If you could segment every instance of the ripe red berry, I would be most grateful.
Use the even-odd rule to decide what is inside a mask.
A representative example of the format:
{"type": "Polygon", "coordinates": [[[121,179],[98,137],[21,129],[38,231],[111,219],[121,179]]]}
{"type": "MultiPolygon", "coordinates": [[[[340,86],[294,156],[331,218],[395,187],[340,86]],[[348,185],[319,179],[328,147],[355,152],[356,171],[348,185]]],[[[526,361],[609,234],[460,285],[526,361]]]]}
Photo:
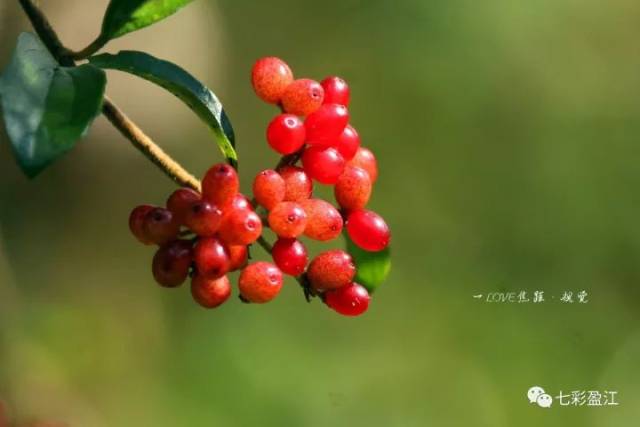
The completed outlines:
{"type": "Polygon", "coordinates": [[[305,121],[306,137],[308,143],[325,146],[331,145],[338,138],[345,128],[349,120],[348,110],[345,106],[337,104],[325,104],[307,117],[305,121]]]}
{"type": "Polygon", "coordinates": [[[230,165],[223,163],[219,163],[211,167],[206,173],[203,179],[202,184],[203,199],[217,206],[224,211],[233,201],[239,190],[239,179],[236,170],[230,165]]]}
{"type": "Polygon", "coordinates": [[[301,119],[292,114],[280,114],[269,123],[266,134],[269,145],[277,152],[284,155],[293,153],[299,150],[305,144],[305,128],[301,119]]]}
{"type": "Polygon", "coordinates": [[[160,245],[172,240],[177,236],[179,229],[179,224],[175,221],[171,212],[167,209],[159,207],[155,207],[146,213],[144,220],[144,235],[152,242],[160,245]]]}
{"type": "Polygon", "coordinates": [[[200,305],[206,308],[215,308],[222,304],[228,299],[231,294],[231,286],[228,278],[226,275],[216,279],[210,279],[200,275],[196,275],[192,278],[191,285],[191,293],[194,300],[200,305]]]}
{"type": "Polygon", "coordinates": [[[284,238],[279,238],[272,247],[272,257],[274,262],[281,271],[288,275],[297,276],[303,273],[308,261],[308,257],[306,248],[302,242],[296,239],[284,238]]]}
{"type": "Polygon", "coordinates": [[[304,232],[306,236],[312,239],[322,241],[327,241],[336,238],[342,230],[343,224],[343,220],[336,208],[326,201],[319,199],[309,199],[300,203],[307,214],[307,225],[304,232]]]}
{"type": "Polygon", "coordinates": [[[262,232],[262,225],[261,218],[255,212],[245,209],[243,210],[234,210],[225,217],[220,227],[219,234],[220,239],[227,245],[247,245],[255,242],[262,232]]]}
{"type": "Polygon", "coordinates": [[[382,217],[372,211],[360,209],[350,212],[347,217],[347,233],[353,242],[362,249],[373,252],[383,250],[389,244],[390,238],[390,230],[382,217]]]}
{"type": "Polygon", "coordinates": [[[181,225],[185,225],[186,216],[192,204],[196,203],[201,199],[201,195],[196,191],[190,188],[180,188],[176,190],[171,194],[166,203],[166,207],[172,212],[175,220],[181,225]]]}
{"type": "Polygon", "coordinates": [[[271,229],[275,233],[280,237],[289,238],[293,238],[297,237],[303,233],[307,224],[307,215],[301,205],[295,202],[281,202],[274,207],[270,212],[268,216],[268,222],[271,229]]]}
{"type": "Polygon", "coordinates": [[[129,217],[129,227],[131,232],[137,240],[146,245],[153,244],[153,241],[146,235],[145,226],[145,220],[146,216],[154,207],[150,205],[140,205],[133,209],[129,217]]]}
{"type": "Polygon", "coordinates": [[[240,193],[237,193],[232,202],[231,206],[226,208],[226,211],[223,211],[223,216],[225,216],[229,213],[235,210],[241,210],[245,209],[254,210],[250,202],[246,196],[240,193]]]}
{"type": "Polygon", "coordinates": [[[306,148],[302,157],[302,161],[304,169],[308,176],[323,184],[335,184],[338,178],[343,171],[345,166],[345,162],[343,158],[335,148],[325,148],[315,145],[311,145],[306,148]]]}
{"type": "Polygon", "coordinates": [[[268,210],[270,210],[284,199],[286,191],[284,179],[275,171],[270,169],[262,171],[256,175],[253,184],[253,193],[257,202],[268,210]]]}
{"type": "Polygon", "coordinates": [[[200,236],[213,236],[218,230],[222,221],[223,215],[221,210],[216,206],[204,200],[200,200],[191,205],[186,214],[185,225],[196,234],[200,236]]]}
{"type": "Polygon", "coordinates": [[[252,85],[257,95],[266,102],[278,105],[285,90],[293,81],[293,75],[291,70],[287,64],[279,58],[273,57],[266,57],[258,60],[254,65],[252,71],[252,85]]]}
{"type": "Polygon", "coordinates": [[[302,168],[294,166],[285,166],[277,170],[285,182],[285,194],[284,201],[294,201],[299,202],[310,198],[313,190],[313,185],[311,180],[302,168]]]}
{"type": "Polygon", "coordinates": [[[270,301],[278,294],[281,289],[283,281],[282,272],[273,264],[266,262],[259,261],[247,266],[241,273],[239,279],[239,289],[242,296],[248,301],[254,303],[264,303],[270,301]]]}
{"type": "Polygon", "coordinates": [[[324,91],[321,85],[316,81],[309,79],[297,79],[287,86],[281,99],[282,106],[285,112],[300,116],[306,116],[317,110],[322,104],[324,97],[324,91]]]}
{"type": "Polygon", "coordinates": [[[373,153],[368,149],[364,147],[360,147],[357,151],[355,156],[346,164],[353,166],[359,167],[365,170],[369,175],[373,184],[377,180],[378,172],[377,162],[375,157],[373,153]]]}
{"type": "Polygon", "coordinates": [[[350,97],[350,90],[346,82],[342,78],[333,76],[325,78],[321,83],[324,90],[324,104],[333,103],[348,106],[350,97]]]}
{"type": "Polygon", "coordinates": [[[248,251],[247,246],[243,245],[228,245],[227,249],[229,256],[230,262],[229,271],[233,271],[237,270],[246,266],[248,258],[248,251]]]}
{"type": "Polygon", "coordinates": [[[361,143],[360,138],[357,132],[351,125],[347,125],[343,131],[338,138],[335,147],[342,156],[347,161],[351,160],[356,154],[359,148],[361,143]]]}
{"type": "Polygon", "coordinates": [[[211,279],[219,278],[228,272],[230,268],[230,261],[229,254],[225,246],[217,238],[211,237],[205,237],[198,240],[194,248],[194,259],[197,271],[201,275],[211,279]]]}
{"type": "Polygon", "coordinates": [[[363,313],[368,309],[370,297],[366,289],[360,285],[355,283],[352,283],[340,288],[328,291],[324,294],[325,298],[325,304],[340,314],[347,316],[357,316],[363,313]]]}
{"type": "Polygon", "coordinates": [[[312,260],[307,271],[307,275],[312,287],[318,291],[324,291],[339,288],[351,283],[356,273],[356,267],[351,256],[343,250],[330,250],[321,253],[312,260]]]}
{"type": "Polygon", "coordinates": [[[154,278],[159,285],[166,287],[176,287],[182,284],[187,277],[192,260],[192,245],[190,241],[182,240],[174,240],[160,247],[154,255],[152,265],[152,271],[154,278]]]}
{"type": "Polygon", "coordinates": [[[363,169],[351,166],[347,166],[336,182],[334,189],[334,194],[337,202],[343,209],[352,210],[361,209],[365,207],[369,200],[372,190],[372,184],[368,173],[363,169]]]}

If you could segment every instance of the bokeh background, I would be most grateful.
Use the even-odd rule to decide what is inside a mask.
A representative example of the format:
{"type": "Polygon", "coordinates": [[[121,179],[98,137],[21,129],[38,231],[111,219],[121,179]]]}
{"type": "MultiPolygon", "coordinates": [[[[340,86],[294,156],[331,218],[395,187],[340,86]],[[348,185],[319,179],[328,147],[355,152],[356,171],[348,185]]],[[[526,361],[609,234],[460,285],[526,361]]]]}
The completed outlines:
{"type": "MultiPolygon", "coordinates": [[[[632,0],[444,1],[326,0],[322,2],[279,0],[267,2],[199,0],[161,23],[110,43],[104,50],[137,49],[177,62],[208,84],[221,98],[235,127],[245,192],[254,173],[278,160],[265,144],[264,129],[276,111],[255,98],[248,79],[254,59],[273,54],[288,60],[296,75],[320,79],[333,73],[347,78],[352,90],[351,121],[378,156],[381,174],[370,206],[385,216],[393,230],[393,270],[365,316],[355,319],[340,318],[317,301],[307,304],[292,280],[272,304],[249,307],[234,300],[213,312],[192,303],[187,287],[168,291],[155,285],[150,274],[151,249],[135,243],[126,229],[129,210],[138,203],[162,203],[174,185],[100,117],[79,146],[34,180],[27,180],[15,165],[3,128],[0,135],[0,396],[16,421],[53,420],[72,426],[462,426],[636,426],[640,415],[640,166],[640,25],[640,3],[632,0]],[[531,385],[540,385],[554,395],[572,390],[618,390],[618,407],[536,407],[525,399],[531,385]],[[544,290],[544,304],[487,304],[472,298],[474,294],[544,290]],[[588,304],[561,304],[558,300],[564,291],[588,291],[588,304]]],[[[108,93],[135,121],[190,170],[199,175],[221,158],[204,125],[174,98],[151,84],[110,71],[108,93]]],[[[42,5],[66,45],[79,49],[96,36],[107,0],[42,0],[42,5]]],[[[13,0],[0,1],[0,67],[7,65],[18,32],[31,29],[13,0]]]]}

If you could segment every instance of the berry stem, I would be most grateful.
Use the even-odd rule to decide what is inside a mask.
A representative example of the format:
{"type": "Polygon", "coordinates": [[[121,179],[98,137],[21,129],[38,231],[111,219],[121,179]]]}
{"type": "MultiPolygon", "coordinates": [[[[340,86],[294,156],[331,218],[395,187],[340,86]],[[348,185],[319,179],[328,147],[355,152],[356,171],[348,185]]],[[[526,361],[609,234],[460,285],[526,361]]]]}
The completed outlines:
{"type": "MultiPolygon", "coordinates": [[[[130,142],[169,177],[182,186],[188,186],[200,192],[200,182],[165,152],[131,120],[105,95],[103,106],[103,114],[130,142]]],[[[47,18],[32,0],[18,0],[36,32],[47,48],[60,64],[64,66],[74,66],[73,53],[63,46],[56,33],[51,26],[47,18]]]]}

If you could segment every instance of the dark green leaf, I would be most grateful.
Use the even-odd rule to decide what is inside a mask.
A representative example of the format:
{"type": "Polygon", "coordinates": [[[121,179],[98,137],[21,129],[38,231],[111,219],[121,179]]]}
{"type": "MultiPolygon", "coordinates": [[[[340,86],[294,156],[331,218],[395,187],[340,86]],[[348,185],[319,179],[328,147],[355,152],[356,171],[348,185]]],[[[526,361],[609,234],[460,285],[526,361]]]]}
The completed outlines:
{"type": "Polygon", "coordinates": [[[353,258],[356,265],[357,272],[354,281],[362,285],[372,294],[386,279],[391,269],[391,255],[390,246],[379,252],[371,252],[365,251],[357,246],[345,235],[347,251],[353,258]]]}
{"type": "Polygon", "coordinates": [[[19,37],[13,57],[0,79],[0,96],[6,128],[19,164],[25,173],[32,178],[58,157],[73,147],[77,141],[86,131],[93,120],[100,112],[106,80],[104,71],[91,65],[84,65],[77,67],[61,67],[55,60],[36,36],[30,33],[22,33],[19,37]]]}
{"type": "Polygon", "coordinates": [[[210,128],[214,133],[218,145],[223,154],[232,165],[236,166],[237,156],[234,147],[234,136],[231,124],[220,102],[213,92],[186,71],[173,63],[158,59],[146,53],[133,51],[122,51],[115,55],[109,54],[98,55],[89,58],[90,63],[102,68],[119,70],[139,76],[160,86],[171,92],[191,108],[210,128]]]}
{"type": "Polygon", "coordinates": [[[100,38],[106,40],[113,39],[153,24],[173,14],[193,0],[111,0],[104,16],[100,38]]]}

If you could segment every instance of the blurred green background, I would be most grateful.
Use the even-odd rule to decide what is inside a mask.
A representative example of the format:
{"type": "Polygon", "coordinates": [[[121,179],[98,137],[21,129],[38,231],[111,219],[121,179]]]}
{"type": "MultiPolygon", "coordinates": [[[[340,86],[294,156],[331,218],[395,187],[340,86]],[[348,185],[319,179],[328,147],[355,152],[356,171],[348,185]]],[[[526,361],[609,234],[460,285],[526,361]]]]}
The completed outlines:
{"type": "MultiPolygon", "coordinates": [[[[278,160],[265,144],[264,129],[276,110],[255,98],[248,80],[252,63],[260,56],[277,55],[289,62],[297,76],[320,79],[333,73],[344,77],[352,87],[351,121],[378,157],[381,173],[371,205],[387,219],[393,230],[393,273],[375,296],[368,314],[356,319],[340,318],[317,301],[307,305],[294,281],[289,281],[278,299],[264,306],[247,306],[234,299],[216,311],[205,311],[192,302],[186,287],[169,291],[154,285],[150,272],[151,249],[135,243],[127,229],[128,211],[138,203],[162,203],[174,186],[101,117],[78,147],[31,182],[17,170],[2,127],[0,143],[0,395],[16,420],[51,419],[77,426],[493,426],[636,426],[640,415],[640,191],[640,101],[640,3],[631,0],[445,1],[199,1],[163,22],[110,43],[105,50],[139,49],[178,63],[212,87],[224,102],[236,131],[244,189],[248,192],[253,174],[278,160]],[[526,401],[526,390],[537,384],[555,396],[561,390],[616,390],[618,407],[538,407],[526,401]],[[491,304],[474,299],[474,294],[544,290],[544,304],[491,304]],[[588,304],[561,304],[558,300],[564,291],[588,291],[588,304]]],[[[221,159],[205,128],[185,107],[158,87],[111,71],[107,92],[146,131],[195,174],[221,159]]],[[[107,0],[42,1],[42,5],[66,44],[79,49],[96,36],[107,0]]],[[[18,33],[31,28],[14,1],[0,1],[0,68],[7,64],[18,33]]]]}

